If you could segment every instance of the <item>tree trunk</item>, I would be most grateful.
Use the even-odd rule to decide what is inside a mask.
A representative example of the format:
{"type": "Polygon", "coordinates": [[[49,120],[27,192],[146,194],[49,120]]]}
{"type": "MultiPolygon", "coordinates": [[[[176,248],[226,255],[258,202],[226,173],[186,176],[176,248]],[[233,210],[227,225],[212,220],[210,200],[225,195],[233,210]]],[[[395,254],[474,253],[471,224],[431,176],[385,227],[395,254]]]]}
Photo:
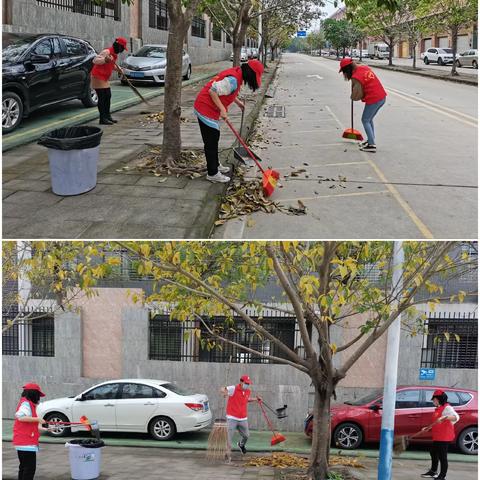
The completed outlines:
{"type": "Polygon", "coordinates": [[[453,76],[457,76],[458,74],[456,67],[457,67],[456,60],[457,47],[458,31],[458,27],[451,27],[452,44],[453,62],[452,66],[451,75],[453,76]]]}
{"type": "Polygon", "coordinates": [[[417,44],[415,43],[412,44],[413,48],[413,69],[416,69],[416,48],[417,44]]]}
{"type": "Polygon", "coordinates": [[[388,44],[389,48],[389,66],[393,66],[393,55],[394,41],[391,37],[390,39],[390,43],[388,44]]]}
{"type": "Polygon", "coordinates": [[[241,62],[241,49],[243,45],[243,38],[241,42],[238,37],[240,36],[237,34],[232,38],[233,56],[233,66],[239,66],[241,62]]]}
{"type": "Polygon", "coordinates": [[[330,401],[333,388],[325,384],[325,380],[314,380],[315,392],[313,414],[313,423],[312,444],[310,458],[310,464],[308,468],[307,476],[309,480],[325,480],[327,477],[330,446],[330,401]]]}

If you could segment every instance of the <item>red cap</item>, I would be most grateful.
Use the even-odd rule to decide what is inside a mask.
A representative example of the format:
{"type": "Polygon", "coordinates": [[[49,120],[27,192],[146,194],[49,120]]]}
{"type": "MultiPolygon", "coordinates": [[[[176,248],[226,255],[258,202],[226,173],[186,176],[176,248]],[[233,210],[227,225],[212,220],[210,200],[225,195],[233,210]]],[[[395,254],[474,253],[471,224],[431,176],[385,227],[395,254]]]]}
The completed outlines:
{"type": "Polygon", "coordinates": [[[444,395],[445,392],[442,390],[438,389],[436,390],[435,390],[432,396],[432,400],[435,396],[436,397],[444,395]]]}
{"type": "Polygon", "coordinates": [[[41,390],[39,385],[34,383],[28,383],[21,387],[25,390],[35,390],[39,392],[40,393],[40,397],[44,397],[45,395],[41,390]]]}
{"type": "Polygon", "coordinates": [[[127,40],[123,37],[119,37],[115,39],[116,42],[124,47],[125,51],[128,51],[127,44],[127,40]]]}
{"type": "Polygon", "coordinates": [[[241,375],[240,381],[245,383],[249,385],[251,384],[251,380],[249,376],[247,375],[243,375],[242,377],[241,375]]]}
{"type": "Polygon", "coordinates": [[[340,62],[340,66],[339,73],[343,71],[341,70],[346,66],[352,64],[353,61],[352,58],[348,57],[344,57],[340,62]]]}
{"type": "Polygon", "coordinates": [[[261,77],[264,71],[264,67],[262,63],[258,60],[254,59],[248,61],[248,64],[252,70],[256,73],[256,78],[258,87],[262,86],[261,85],[261,77]]]}

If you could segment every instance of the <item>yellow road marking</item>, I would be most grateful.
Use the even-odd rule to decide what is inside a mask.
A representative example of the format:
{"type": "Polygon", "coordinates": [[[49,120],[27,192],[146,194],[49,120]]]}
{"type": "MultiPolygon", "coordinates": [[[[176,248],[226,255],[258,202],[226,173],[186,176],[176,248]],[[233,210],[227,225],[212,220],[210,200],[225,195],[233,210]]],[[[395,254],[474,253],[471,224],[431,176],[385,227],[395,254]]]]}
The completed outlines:
{"type": "Polygon", "coordinates": [[[319,195],[311,197],[299,197],[283,199],[283,198],[279,199],[280,202],[292,201],[301,200],[301,201],[306,200],[311,200],[327,198],[349,197],[358,196],[374,195],[381,194],[389,193],[389,190],[381,190],[383,191],[367,192],[359,192],[351,193],[339,194],[319,195]]]}
{"type": "MultiPolygon", "coordinates": [[[[334,163],[320,164],[316,165],[310,164],[309,163],[308,168],[321,168],[329,166],[339,166],[360,165],[369,163],[365,161],[360,161],[358,162],[350,162],[334,163]]],[[[289,168],[291,167],[276,167],[275,170],[290,170],[293,172],[296,170],[289,168]]],[[[298,168],[303,168],[308,166],[301,166],[298,168]]],[[[295,177],[292,177],[294,178],[288,180],[290,181],[295,179],[295,177]]]]}
{"type": "MultiPolygon", "coordinates": [[[[366,152],[361,152],[366,160],[374,170],[381,181],[385,183],[387,188],[396,200],[425,238],[434,238],[432,233],[424,223],[420,219],[413,210],[403,198],[395,187],[391,185],[386,177],[381,170],[371,159],[366,152]]],[[[333,112],[327,104],[326,108],[338,124],[343,128],[344,128],[338,117],[333,112]]]]}

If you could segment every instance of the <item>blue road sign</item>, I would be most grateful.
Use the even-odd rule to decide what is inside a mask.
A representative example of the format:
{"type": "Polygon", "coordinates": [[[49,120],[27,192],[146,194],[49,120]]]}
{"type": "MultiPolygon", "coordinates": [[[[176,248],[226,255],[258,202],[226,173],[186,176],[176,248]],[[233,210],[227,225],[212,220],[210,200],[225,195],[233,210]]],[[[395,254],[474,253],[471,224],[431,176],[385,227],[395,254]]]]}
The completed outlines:
{"type": "Polygon", "coordinates": [[[307,32],[303,30],[301,31],[297,31],[297,37],[305,37],[307,36],[307,32]]]}
{"type": "Polygon", "coordinates": [[[433,368],[420,368],[419,374],[419,378],[421,381],[424,380],[434,380],[435,378],[435,369],[433,368]]]}

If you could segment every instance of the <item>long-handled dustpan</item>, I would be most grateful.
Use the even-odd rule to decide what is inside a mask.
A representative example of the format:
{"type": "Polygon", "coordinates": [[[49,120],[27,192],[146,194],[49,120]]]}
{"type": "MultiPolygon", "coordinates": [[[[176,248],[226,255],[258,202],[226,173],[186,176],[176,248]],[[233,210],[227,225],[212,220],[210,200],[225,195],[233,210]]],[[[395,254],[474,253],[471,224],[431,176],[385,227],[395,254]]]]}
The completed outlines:
{"type": "Polygon", "coordinates": [[[342,137],[345,138],[360,141],[364,140],[363,139],[363,137],[360,131],[354,129],[353,126],[353,116],[354,118],[353,111],[353,100],[351,100],[351,128],[345,130],[343,133],[342,137]]]}
{"type": "Polygon", "coordinates": [[[262,400],[258,400],[259,405],[266,422],[269,428],[272,432],[271,445],[273,446],[286,440],[286,437],[281,434],[280,432],[276,431],[265,410],[262,400]]]}
{"type": "Polygon", "coordinates": [[[271,169],[264,170],[249,148],[230,122],[229,120],[225,120],[227,124],[234,134],[242,146],[243,146],[250,157],[256,164],[259,169],[263,175],[262,182],[263,192],[266,197],[271,196],[276,186],[278,180],[280,176],[279,172],[271,169]]]}
{"type": "MultiPolygon", "coordinates": [[[[254,166],[253,161],[252,164],[247,163],[247,160],[252,161],[244,157],[248,157],[248,154],[244,147],[240,145],[239,141],[237,146],[233,148],[234,157],[239,161],[243,163],[248,166],[254,166]]],[[[244,113],[245,109],[246,108],[242,109],[241,118],[240,131],[239,135],[243,138],[242,131],[243,133],[244,113]]],[[[257,161],[261,162],[262,160],[256,153],[250,150],[257,160],[257,161]]]]}

